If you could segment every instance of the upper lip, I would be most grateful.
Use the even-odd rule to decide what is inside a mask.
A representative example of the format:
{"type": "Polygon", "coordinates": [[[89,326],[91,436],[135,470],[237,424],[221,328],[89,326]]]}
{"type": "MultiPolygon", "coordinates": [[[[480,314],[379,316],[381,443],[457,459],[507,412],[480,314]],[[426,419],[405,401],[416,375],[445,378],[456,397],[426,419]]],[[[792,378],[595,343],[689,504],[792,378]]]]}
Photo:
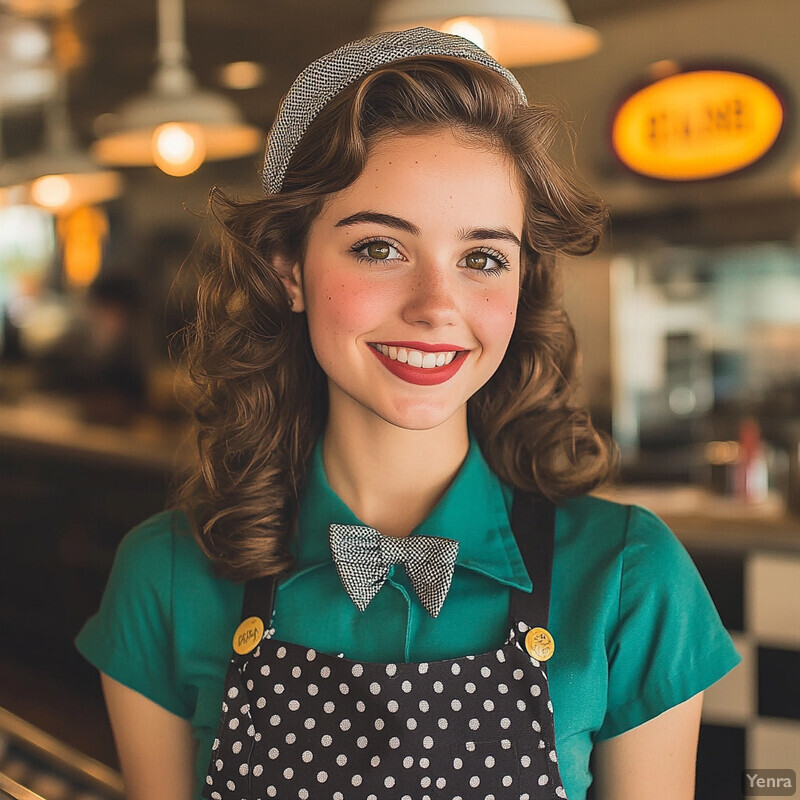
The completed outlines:
{"type": "Polygon", "coordinates": [[[461,351],[466,349],[457,345],[444,343],[430,343],[407,341],[375,341],[370,344],[380,344],[392,347],[418,350],[418,351],[435,353],[461,351]]]}

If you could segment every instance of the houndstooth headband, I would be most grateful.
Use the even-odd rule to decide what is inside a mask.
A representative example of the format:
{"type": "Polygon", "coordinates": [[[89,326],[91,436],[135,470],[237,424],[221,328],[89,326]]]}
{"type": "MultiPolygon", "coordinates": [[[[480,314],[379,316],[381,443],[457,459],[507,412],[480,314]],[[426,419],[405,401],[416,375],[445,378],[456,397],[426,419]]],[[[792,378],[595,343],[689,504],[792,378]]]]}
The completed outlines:
{"type": "Polygon", "coordinates": [[[346,45],[316,60],[297,77],[280,105],[276,118],[268,134],[263,175],[264,188],[268,194],[280,192],[287,166],[299,142],[313,120],[330,100],[346,87],[378,67],[402,59],[418,56],[447,56],[468,59],[491,69],[505,77],[518,93],[523,103],[527,103],[526,95],[514,75],[476,45],[464,38],[422,27],[404,31],[381,33],[346,45]]]}

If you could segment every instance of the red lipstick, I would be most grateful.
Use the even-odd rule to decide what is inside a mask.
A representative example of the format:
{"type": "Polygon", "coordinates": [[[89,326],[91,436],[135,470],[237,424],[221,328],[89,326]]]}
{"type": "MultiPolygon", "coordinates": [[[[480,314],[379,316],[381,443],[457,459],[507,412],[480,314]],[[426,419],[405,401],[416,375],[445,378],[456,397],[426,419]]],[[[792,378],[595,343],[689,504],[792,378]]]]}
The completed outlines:
{"type": "MultiPolygon", "coordinates": [[[[440,367],[426,368],[416,367],[394,360],[384,355],[373,347],[369,347],[371,351],[392,374],[401,379],[412,384],[426,386],[440,384],[452,378],[458,371],[465,361],[469,351],[458,351],[451,362],[440,367]]],[[[451,345],[434,345],[406,342],[402,343],[388,342],[380,342],[388,346],[409,348],[429,352],[451,352],[459,349],[451,345]]]]}

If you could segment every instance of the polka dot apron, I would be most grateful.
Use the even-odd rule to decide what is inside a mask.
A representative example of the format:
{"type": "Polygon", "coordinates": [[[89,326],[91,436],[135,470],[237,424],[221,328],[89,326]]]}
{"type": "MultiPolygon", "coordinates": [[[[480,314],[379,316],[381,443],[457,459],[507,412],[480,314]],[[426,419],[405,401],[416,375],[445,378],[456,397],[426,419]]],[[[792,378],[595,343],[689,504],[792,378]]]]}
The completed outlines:
{"type": "MultiPolygon", "coordinates": [[[[388,664],[355,661],[272,639],[273,630],[266,629],[259,645],[244,655],[234,653],[227,675],[219,730],[214,745],[202,797],[212,800],[386,800],[549,800],[566,797],[558,768],[545,662],[535,659],[526,648],[526,635],[532,627],[545,627],[548,621],[555,511],[551,502],[517,492],[513,502],[512,529],[535,588],[531,594],[512,589],[511,632],[505,644],[495,651],[440,661],[388,664]]],[[[271,620],[275,582],[267,578],[247,583],[242,616],[271,620]]]]}

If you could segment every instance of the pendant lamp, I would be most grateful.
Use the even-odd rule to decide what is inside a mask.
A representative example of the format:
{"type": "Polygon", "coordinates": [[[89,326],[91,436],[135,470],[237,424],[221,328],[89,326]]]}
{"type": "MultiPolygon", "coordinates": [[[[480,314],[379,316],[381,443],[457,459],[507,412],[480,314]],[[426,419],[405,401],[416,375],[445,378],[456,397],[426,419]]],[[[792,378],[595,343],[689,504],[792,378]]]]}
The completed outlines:
{"type": "Polygon", "coordinates": [[[36,107],[53,96],[56,89],[56,72],[50,60],[51,41],[43,25],[38,21],[19,18],[8,14],[0,13],[0,108],[5,113],[32,106],[36,107]]]}
{"type": "Polygon", "coordinates": [[[62,72],[58,77],[56,95],[44,106],[45,140],[44,148],[36,153],[6,161],[0,168],[0,187],[14,190],[14,196],[23,202],[31,202],[55,213],[66,213],[82,206],[99,204],[118,196],[121,190],[121,179],[119,173],[99,168],[90,155],[78,147],[68,119],[66,77],[62,72]]]}
{"type": "Polygon", "coordinates": [[[596,52],[600,45],[600,36],[596,30],[576,23],[565,0],[385,0],[377,6],[372,26],[374,32],[397,30],[423,26],[463,36],[489,52],[497,61],[507,67],[517,67],[582,58],[596,52]]]}
{"type": "Polygon", "coordinates": [[[188,53],[185,41],[183,0],[158,0],[158,68],[149,91],[126,102],[120,109],[116,128],[93,144],[92,152],[101,163],[123,166],[146,166],[154,164],[168,174],[178,176],[186,175],[196,170],[204,160],[220,160],[245,156],[255,152],[262,145],[262,134],[258,128],[244,124],[236,106],[220,93],[199,88],[195,77],[188,67],[188,53]]]}
{"type": "Polygon", "coordinates": [[[0,6],[6,6],[10,12],[21,16],[34,17],[58,17],[74,9],[81,0],[0,0],[0,6]]]}

